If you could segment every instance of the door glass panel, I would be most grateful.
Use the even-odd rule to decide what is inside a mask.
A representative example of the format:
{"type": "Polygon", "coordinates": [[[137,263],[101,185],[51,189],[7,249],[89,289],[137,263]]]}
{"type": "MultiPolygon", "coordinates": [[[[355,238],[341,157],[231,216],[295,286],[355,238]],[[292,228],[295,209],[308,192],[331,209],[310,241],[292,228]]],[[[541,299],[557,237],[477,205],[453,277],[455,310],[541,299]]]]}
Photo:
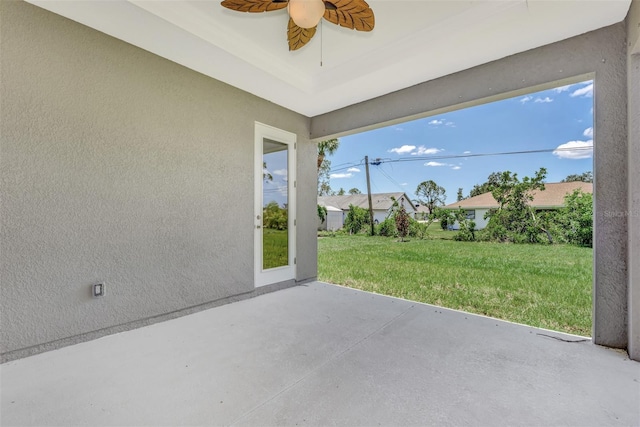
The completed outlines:
{"type": "Polygon", "coordinates": [[[288,190],[288,145],[264,138],[263,143],[263,193],[262,197],[263,209],[262,221],[263,245],[262,268],[265,270],[289,265],[289,249],[288,208],[289,197],[288,190]]]}

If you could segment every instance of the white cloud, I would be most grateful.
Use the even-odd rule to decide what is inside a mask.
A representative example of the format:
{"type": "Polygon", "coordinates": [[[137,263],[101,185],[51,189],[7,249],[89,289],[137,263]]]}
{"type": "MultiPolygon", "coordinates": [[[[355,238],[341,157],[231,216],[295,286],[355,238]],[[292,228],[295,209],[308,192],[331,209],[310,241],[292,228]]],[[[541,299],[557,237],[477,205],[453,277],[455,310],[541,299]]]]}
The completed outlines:
{"type": "Polygon", "coordinates": [[[433,161],[431,161],[424,164],[425,166],[434,167],[447,166],[447,164],[446,163],[442,163],[433,161]]]}
{"type": "Polygon", "coordinates": [[[444,118],[439,118],[441,119],[434,119],[427,123],[430,125],[435,126],[437,126],[444,125],[450,127],[456,127],[454,122],[445,120],[444,118]]]}
{"type": "Polygon", "coordinates": [[[549,103],[554,102],[552,101],[554,100],[549,97],[542,98],[538,97],[539,98],[536,98],[534,102],[537,103],[549,103]]]}
{"type": "Polygon", "coordinates": [[[273,171],[273,175],[283,176],[287,176],[287,169],[278,169],[280,170],[275,170],[273,171]]]}
{"type": "Polygon", "coordinates": [[[570,97],[592,97],[593,95],[593,83],[576,90],[570,94],[570,97]]]}
{"type": "Polygon", "coordinates": [[[412,145],[403,145],[403,146],[390,149],[388,152],[394,152],[398,154],[402,154],[409,153],[416,149],[416,146],[412,145]]]}
{"type": "Polygon", "coordinates": [[[361,170],[355,167],[351,167],[353,168],[350,168],[346,171],[351,172],[361,172],[361,170]]]}
{"type": "Polygon", "coordinates": [[[555,93],[558,93],[567,92],[576,86],[581,85],[583,85],[583,87],[573,92],[570,96],[581,96],[580,94],[574,95],[575,92],[585,89],[587,93],[588,92],[592,92],[593,87],[593,83],[592,81],[588,81],[586,82],[575,84],[571,84],[559,87],[552,89],[555,93]]]}
{"type": "Polygon", "coordinates": [[[403,186],[407,186],[409,184],[405,182],[406,183],[402,183],[399,185],[403,186]]]}
{"type": "Polygon", "coordinates": [[[336,179],[349,178],[353,177],[353,174],[351,173],[334,173],[336,174],[331,174],[330,177],[332,179],[336,179]]]}
{"type": "Polygon", "coordinates": [[[464,151],[463,154],[471,154],[471,151],[464,151]]]}
{"type": "Polygon", "coordinates": [[[524,98],[520,99],[520,101],[523,105],[524,104],[532,100],[534,98],[530,96],[525,96],[524,98]]]}
{"type": "Polygon", "coordinates": [[[402,131],[405,129],[401,127],[395,127],[394,130],[398,131],[402,131]]]}
{"type": "Polygon", "coordinates": [[[593,140],[586,141],[571,141],[564,144],[559,145],[552,153],[560,158],[569,159],[584,159],[592,157],[593,153],[593,140]]]}
{"type": "Polygon", "coordinates": [[[461,168],[461,166],[454,166],[453,165],[452,170],[460,170],[461,168]]]}
{"type": "Polygon", "coordinates": [[[593,129],[594,128],[590,127],[586,129],[585,130],[583,133],[584,136],[589,138],[593,138],[593,129]]]}
{"type": "Polygon", "coordinates": [[[557,93],[561,93],[569,90],[573,85],[567,85],[559,87],[553,89],[553,91],[557,93]]]}
{"type": "Polygon", "coordinates": [[[433,148],[427,148],[423,146],[418,147],[418,148],[416,152],[412,152],[411,155],[429,155],[436,154],[442,151],[444,151],[443,149],[433,148]]]}

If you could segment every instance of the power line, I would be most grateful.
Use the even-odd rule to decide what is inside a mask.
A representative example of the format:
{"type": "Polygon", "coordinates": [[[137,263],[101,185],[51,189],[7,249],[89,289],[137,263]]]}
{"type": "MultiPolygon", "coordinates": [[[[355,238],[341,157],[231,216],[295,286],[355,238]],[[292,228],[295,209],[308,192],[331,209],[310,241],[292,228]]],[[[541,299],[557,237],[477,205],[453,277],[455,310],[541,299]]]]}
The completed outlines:
{"type": "Polygon", "coordinates": [[[388,174],[384,171],[382,167],[378,166],[377,170],[393,184],[399,188],[403,193],[405,190],[401,185],[388,174]]]}
{"type": "Polygon", "coordinates": [[[359,163],[349,162],[342,163],[334,166],[335,168],[342,167],[350,167],[359,166],[364,164],[364,160],[361,160],[359,163]]]}
{"type": "MultiPolygon", "coordinates": [[[[490,153],[470,153],[458,155],[422,156],[423,157],[414,156],[395,159],[383,158],[376,158],[371,161],[370,164],[378,166],[384,163],[410,162],[415,161],[441,160],[448,159],[479,157],[501,156],[506,155],[517,155],[534,154],[556,152],[584,152],[593,150],[592,146],[586,147],[558,148],[551,148],[535,150],[514,151],[490,153]]],[[[353,163],[347,166],[341,168],[331,169],[329,173],[333,173],[345,170],[351,167],[362,165],[362,161],[359,163],[353,163]]]]}
{"type": "Polygon", "coordinates": [[[346,163],[342,164],[347,166],[332,168],[329,172],[329,173],[333,173],[342,171],[347,170],[353,167],[360,166],[364,165],[364,161],[360,161],[359,163],[352,163],[348,164],[346,163]]]}
{"type": "Polygon", "coordinates": [[[390,163],[416,161],[432,160],[453,159],[458,158],[481,157],[509,155],[534,154],[542,153],[570,151],[570,152],[579,151],[592,151],[594,147],[576,147],[572,148],[554,148],[535,150],[489,153],[479,153],[475,154],[471,153],[459,155],[428,156],[422,157],[408,157],[391,160],[381,160],[382,163],[388,162],[390,163]]]}

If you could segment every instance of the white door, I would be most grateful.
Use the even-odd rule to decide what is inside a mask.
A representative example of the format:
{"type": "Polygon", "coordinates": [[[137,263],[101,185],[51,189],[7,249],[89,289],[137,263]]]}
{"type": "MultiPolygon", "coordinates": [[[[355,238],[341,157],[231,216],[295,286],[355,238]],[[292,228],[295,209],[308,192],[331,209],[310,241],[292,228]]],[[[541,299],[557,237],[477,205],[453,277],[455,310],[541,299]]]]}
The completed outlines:
{"type": "Polygon", "coordinates": [[[295,161],[296,135],[261,123],[255,122],[255,207],[254,211],[255,243],[255,286],[262,286],[295,278],[296,249],[295,245],[296,203],[295,161]]]}

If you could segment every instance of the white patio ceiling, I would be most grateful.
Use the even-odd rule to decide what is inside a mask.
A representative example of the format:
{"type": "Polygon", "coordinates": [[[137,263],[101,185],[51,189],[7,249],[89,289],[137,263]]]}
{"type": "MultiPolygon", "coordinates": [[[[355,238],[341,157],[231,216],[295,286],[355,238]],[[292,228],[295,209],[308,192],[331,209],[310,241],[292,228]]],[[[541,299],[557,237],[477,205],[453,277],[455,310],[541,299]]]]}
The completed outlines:
{"type": "Polygon", "coordinates": [[[625,18],[631,0],[468,0],[368,0],[375,14],[376,26],[372,33],[361,33],[324,22],[313,40],[299,51],[289,52],[286,37],[287,17],[286,10],[258,14],[240,13],[224,9],[218,0],[189,1],[107,0],[26,0],[31,3],[74,20],[282,106],[311,117],[478,65],[616,23],[625,18]]]}

